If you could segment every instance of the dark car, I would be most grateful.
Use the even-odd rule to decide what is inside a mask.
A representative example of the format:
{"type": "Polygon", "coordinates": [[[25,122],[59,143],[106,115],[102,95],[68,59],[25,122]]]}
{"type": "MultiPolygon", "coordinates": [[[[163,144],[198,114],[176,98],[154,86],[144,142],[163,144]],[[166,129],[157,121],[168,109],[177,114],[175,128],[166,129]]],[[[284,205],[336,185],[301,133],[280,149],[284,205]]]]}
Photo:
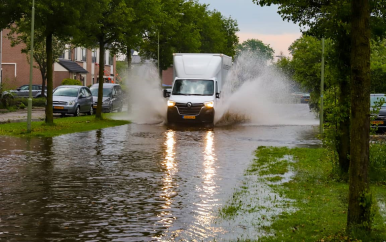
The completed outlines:
{"type": "MultiPolygon", "coordinates": [[[[107,83],[103,83],[103,95],[102,106],[103,112],[105,112],[122,111],[123,104],[124,94],[120,85],[119,84],[107,83]]],[[[95,84],[90,87],[93,97],[93,104],[94,112],[97,107],[98,96],[99,84],[95,84]]]]}
{"type": "Polygon", "coordinates": [[[310,94],[308,93],[303,93],[303,95],[301,95],[300,99],[300,103],[309,103],[310,99],[310,94]]]}
{"type": "MultiPolygon", "coordinates": [[[[7,96],[8,95],[11,97],[23,97],[28,98],[29,96],[29,85],[25,85],[21,86],[15,90],[4,91],[3,96],[7,96]]],[[[32,90],[32,96],[33,98],[37,98],[41,97],[42,87],[42,85],[33,85],[31,86],[32,90]]],[[[47,93],[47,88],[45,88],[45,96],[47,93]]]]}
{"type": "Polygon", "coordinates": [[[67,114],[72,114],[75,116],[79,116],[80,113],[86,113],[90,115],[94,114],[93,113],[92,101],[92,95],[90,90],[88,87],[75,85],[63,85],[57,87],[53,92],[53,113],[61,113],[63,116],[67,114]]]}
{"type": "Polygon", "coordinates": [[[384,94],[371,94],[370,96],[370,100],[371,110],[373,118],[371,121],[371,127],[374,128],[378,127],[378,130],[382,131],[386,131],[386,95],[384,94]],[[374,114],[374,110],[373,112],[374,107],[379,107],[380,103],[381,104],[380,109],[378,114],[374,114]]]}

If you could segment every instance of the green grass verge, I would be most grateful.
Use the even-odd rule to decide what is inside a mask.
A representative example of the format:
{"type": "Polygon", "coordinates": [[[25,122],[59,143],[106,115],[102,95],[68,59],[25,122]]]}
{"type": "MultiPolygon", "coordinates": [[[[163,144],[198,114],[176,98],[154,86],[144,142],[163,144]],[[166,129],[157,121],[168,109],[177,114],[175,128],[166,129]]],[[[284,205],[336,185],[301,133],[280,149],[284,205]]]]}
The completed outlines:
{"type": "Polygon", "coordinates": [[[27,123],[23,122],[0,124],[0,135],[7,136],[30,137],[51,137],[60,135],[64,134],[94,130],[122,125],[130,123],[129,121],[125,120],[116,120],[110,119],[121,114],[117,113],[113,113],[111,114],[103,114],[104,119],[101,120],[95,119],[95,116],[89,116],[69,117],[54,119],[54,125],[46,125],[43,121],[31,122],[31,133],[27,133],[27,123]]]}
{"type": "MultiPolygon", "coordinates": [[[[283,147],[262,147],[256,150],[256,159],[246,172],[246,176],[255,176],[258,181],[267,184],[277,195],[290,201],[290,210],[286,208],[271,198],[271,208],[282,206],[284,210],[278,215],[273,217],[269,225],[255,227],[256,231],[264,231],[265,237],[259,238],[259,241],[357,241],[358,238],[349,238],[345,233],[347,218],[348,196],[348,184],[334,179],[332,163],[328,159],[328,151],[324,149],[297,148],[291,149],[283,147]],[[291,170],[296,173],[289,182],[280,182],[283,173],[291,170]]],[[[371,238],[362,238],[363,241],[386,241],[386,213],[385,209],[386,195],[386,186],[382,183],[377,182],[372,184],[372,192],[376,202],[373,207],[374,215],[371,238]]],[[[231,219],[236,216],[246,216],[250,211],[256,213],[256,209],[242,209],[252,205],[244,182],[244,186],[237,190],[229,203],[220,210],[220,215],[225,219],[231,219]]]]}

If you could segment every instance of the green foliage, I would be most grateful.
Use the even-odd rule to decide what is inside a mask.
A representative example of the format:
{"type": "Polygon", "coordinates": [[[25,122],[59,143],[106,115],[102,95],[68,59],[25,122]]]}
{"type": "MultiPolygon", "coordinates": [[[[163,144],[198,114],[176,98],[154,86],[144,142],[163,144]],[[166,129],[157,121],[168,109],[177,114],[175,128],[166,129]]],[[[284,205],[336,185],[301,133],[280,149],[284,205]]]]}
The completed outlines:
{"type": "Polygon", "coordinates": [[[22,102],[21,102],[18,107],[20,108],[18,109],[25,109],[26,107],[26,105],[22,102]]]}
{"type": "Polygon", "coordinates": [[[238,38],[236,34],[238,30],[237,22],[230,18],[226,18],[216,11],[209,11],[207,5],[199,3],[195,1],[175,0],[161,0],[162,5],[156,30],[146,34],[144,41],[141,47],[140,55],[154,60],[158,60],[160,68],[164,70],[171,66],[173,59],[173,53],[223,53],[234,57],[236,45],[238,42],[238,38]],[[160,50],[159,61],[158,58],[158,45],[160,50]]]}
{"type": "MultiPolygon", "coordinates": [[[[23,47],[21,50],[22,53],[26,54],[28,62],[30,62],[30,58],[31,36],[30,23],[23,18],[15,22],[15,25],[10,26],[10,31],[7,37],[11,42],[11,46],[22,45],[23,47]]],[[[46,39],[43,33],[39,29],[34,32],[34,55],[33,53],[34,62],[38,65],[34,65],[34,68],[39,69],[42,77],[43,87],[45,85],[47,78],[47,62],[46,43],[46,39]]],[[[64,39],[59,40],[58,38],[54,36],[52,46],[53,44],[53,59],[56,60],[63,52],[65,49],[66,40],[65,42],[64,39]]]]}
{"type": "Polygon", "coordinates": [[[293,65],[292,60],[288,57],[282,57],[278,59],[278,60],[275,64],[276,68],[278,68],[288,79],[293,80],[293,77],[295,73],[295,69],[293,65]]]}
{"type": "Polygon", "coordinates": [[[25,0],[0,0],[0,30],[11,26],[14,22],[18,20],[23,16],[24,12],[23,13],[24,7],[30,7],[31,3],[31,1],[25,0]]]}
{"type": "Polygon", "coordinates": [[[372,40],[371,43],[371,66],[370,64],[371,70],[371,92],[374,93],[386,93],[386,81],[385,83],[386,77],[386,40],[379,41],[375,40],[372,40]]]}
{"type": "Polygon", "coordinates": [[[67,78],[65,80],[64,78],[61,84],[62,85],[82,85],[81,81],[75,79],[67,78]]]}
{"type": "Polygon", "coordinates": [[[255,39],[249,39],[238,45],[237,46],[237,54],[239,54],[244,51],[248,51],[254,53],[260,58],[264,60],[271,60],[273,59],[274,51],[270,46],[269,44],[264,44],[261,40],[255,39]]]}
{"type": "MultiPolygon", "coordinates": [[[[262,241],[359,241],[359,237],[350,237],[346,233],[348,194],[348,184],[339,180],[335,180],[333,174],[334,170],[330,159],[330,152],[323,148],[314,149],[308,148],[260,147],[255,151],[256,158],[246,172],[244,181],[251,177],[256,179],[251,182],[244,182],[242,186],[236,190],[229,202],[219,211],[222,218],[231,221],[235,221],[236,217],[241,218],[256,217],[253,224],[256,231],[264,235],[257,240],[262,241]],[[284,182],[281,173],[284,167],[293,171],[294,175],[291,179],[284,182]],[[266,193],[260,192],[260,196],[252,196],[254,189],[262,190],[266,184],[272,189],[266,193]],[[280,211],[278,215],[264,217],[266,211],[273,215],[276,210],[280,211]],[[258,217],[263,218],[261,223],[258,217]],[[260,201],[265,201],[263,206],[260,201]],[[274,176],[274,182],[271,181],[274,176]],[[284,203],[281,201],[289,201],[284,203]]],[[[381,241],[386,235],[386,230],[384,226],[384,221],[380,209],[373,209],[373,234],[366,241],[381,241]]],[[[384,202],[386,197],[386,191],[382,185],[374,184],[372,189],[374,197],[366,197],[367,204],[371,199],[374,204],[384,202]]]]}

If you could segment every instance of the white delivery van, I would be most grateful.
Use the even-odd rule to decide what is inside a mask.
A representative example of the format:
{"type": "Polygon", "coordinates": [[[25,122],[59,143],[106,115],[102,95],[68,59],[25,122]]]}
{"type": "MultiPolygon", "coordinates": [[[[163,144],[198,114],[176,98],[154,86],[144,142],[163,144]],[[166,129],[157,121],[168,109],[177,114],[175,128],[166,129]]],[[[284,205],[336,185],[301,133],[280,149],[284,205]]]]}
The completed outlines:
{"type": "Polygon", "coordinates": [[[174,74],[172,89],[164,91],[164,97],[168,97],[167,118],[168,123],[184,123],[213,124],[216,107],[218,105],[217,100],[220,98],[221,90],[228,72],[232,65],[232,58],[222,54],[212,54],[176,53],[173,58],[174,74]]]}

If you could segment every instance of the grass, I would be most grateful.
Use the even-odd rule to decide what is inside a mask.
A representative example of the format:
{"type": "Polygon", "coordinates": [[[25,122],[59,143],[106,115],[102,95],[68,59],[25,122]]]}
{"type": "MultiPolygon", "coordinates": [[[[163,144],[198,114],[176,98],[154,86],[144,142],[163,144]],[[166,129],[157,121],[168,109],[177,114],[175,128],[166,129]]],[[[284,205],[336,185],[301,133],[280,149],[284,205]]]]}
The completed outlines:
{"type": "Polygon", "coordinates": [[[54,125],[48,125],[44,123],[44,121],[31,122],[31,133],[27,133],[27,123],[25,122],[12,123],[0,124],[0,135],[7,136],[30,137],[51,137],[60,135],[64,134],[94,130],[122,125],[130,123],[129,121],[123,120],[112,120],[111,118],[120,114],[118,113],[113,113],[111,114],[103,114],[104,120],[99,120],[95,119],[95,116],[89,116],[69,117],[54,119],[54,125]]]}
{"type": "MultiPolygon", "coordinates": [[[[346,236],[345,230],[347,219],[348,195],[348,184],[334,179],[332,163],[328,159],[328,153],[326,149],[295,148],[291,149],[283,147],[262,147],[256,150],[256,159],[244,175],[255,177],[259,181],[269,185],[275,194],[269,203],[272,208],[280,206],[284,209],[273,217],[268,225],[256,226],[255,230],[264,231],[265,237],[259,238],[259,241],[360,241],[346,236]],[[280,182],[283,172],[292,170],[296,173],[289,182],[280,182]],[[276,201],[276,196],[290,200],[289,210],[276,201]]],[[[376,202],[373,207],[374,213],[371,238],[362,238],[363,241],[386,241],[386,214],[385,210],[386,194],[386,186],[381,182],[377,181],[372,183],[372,192],[376,202]],[[379,208],[384,210],[381,214],[379,208]]],[[[221,209],[220,214],[223,218],[228,219],[237,216],[246,216],[250,211],[256,213],[253,203],[248,205],[242,204],[251,199],[247,194],[248,188],[244,185],[237,191],[229,203],[221,209]],[[252,209],[242,209],[248,206],[252,209]]]]}

